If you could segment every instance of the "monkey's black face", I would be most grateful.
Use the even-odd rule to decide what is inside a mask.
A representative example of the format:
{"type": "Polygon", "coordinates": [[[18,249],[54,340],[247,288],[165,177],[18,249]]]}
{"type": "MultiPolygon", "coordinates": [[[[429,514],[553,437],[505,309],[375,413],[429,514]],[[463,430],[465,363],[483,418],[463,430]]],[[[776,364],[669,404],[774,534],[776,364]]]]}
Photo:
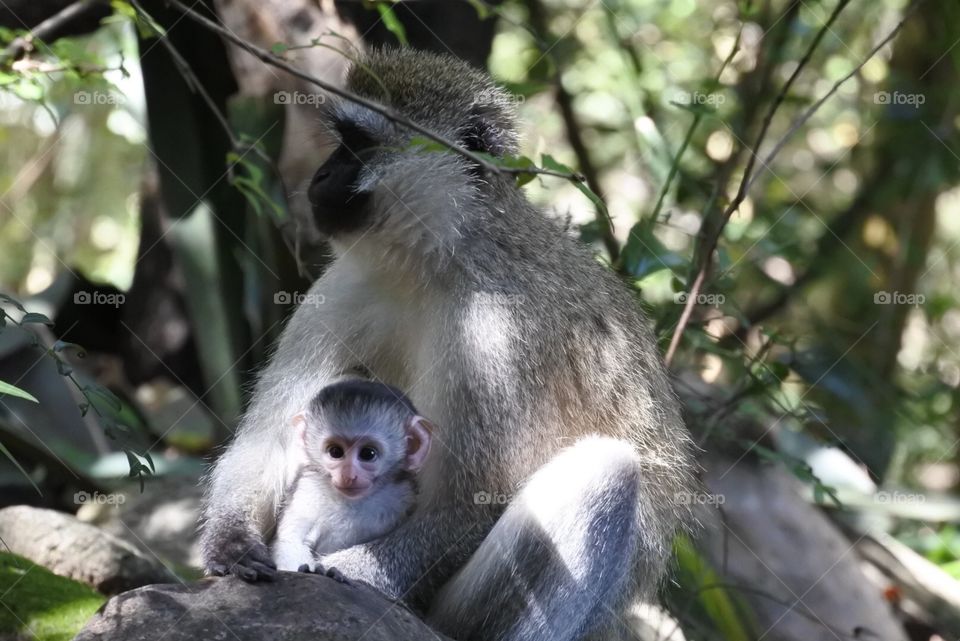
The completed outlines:
{"type": "Polygon", "coordinates": [[[367,225],[370,217],[370,192],[362,189],[359,184],[361,173],[377,148],[372,139],[356,126],[344,122],[337,126],[342,141],[335,151],[317,171],[312,178],[308,193],[317,226],[321,233],[330,236],[355,231],[367,225]]]}

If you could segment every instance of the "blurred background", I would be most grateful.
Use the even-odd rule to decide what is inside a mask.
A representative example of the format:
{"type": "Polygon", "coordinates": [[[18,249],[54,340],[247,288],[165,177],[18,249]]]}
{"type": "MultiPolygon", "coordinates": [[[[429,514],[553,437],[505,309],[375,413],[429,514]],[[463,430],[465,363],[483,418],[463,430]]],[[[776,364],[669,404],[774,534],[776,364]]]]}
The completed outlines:
{"type": "MultiPolygon", "coordinates": [[[[322,0],[199,0],[191,9],[320,79],[337,84],[355,51],[374,45],[410,46],[454,54],[488,71],[515,96],[523,128],[523,162],[575,169],[585,182],[525,175],[527,194],[586,242],[630,285],[653,322],[698,443],[707,487],[700,539],[678,542],[676,571],[657,601],[634,611],[638,639],[960,639],[960,460],[960,91],[960,5],[942,0],[756,0],[551,0],[360,2],[322,0]]],[[[51,508],[146,547],[182,578],[196,576],[196,484],[206,462],[231,435],[255,376],[285,320],[329,258],[309,219],[304,184],[331,149],[316,112],[327,98],[318,88],[255,59],[166,2],[7,2],[0,7],[0,498],[0,504],[51,508]]],[[[23,619],[0,612],[0,629],[22,630],[23,619]]],[[[77,622],[101,602],[89,595],[77,622]]],[[[43,599],[20,614],[41,616],[43,599]]]]}

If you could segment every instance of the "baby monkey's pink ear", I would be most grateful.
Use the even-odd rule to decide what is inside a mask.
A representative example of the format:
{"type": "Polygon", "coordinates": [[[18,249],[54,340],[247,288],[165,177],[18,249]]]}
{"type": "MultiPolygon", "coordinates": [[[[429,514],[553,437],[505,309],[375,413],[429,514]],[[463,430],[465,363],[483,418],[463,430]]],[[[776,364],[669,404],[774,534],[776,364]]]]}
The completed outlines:
{"type": "Polygon", "coordinates": [[[306,431],[308,422],[306,412],[300,412],[291,419],[291,424],[297,431],[297,433],[301,441],[305,443],[306,437],[306,431]]]}
{"type": "Polygon", "coordinates": [[[427,419],[418,415],[408,421],[406,429],[406,441],[407,445],[406,462],[406,469],[413,472],[419,471],[423,466],[430,451],[433,426],[427,419]]]}

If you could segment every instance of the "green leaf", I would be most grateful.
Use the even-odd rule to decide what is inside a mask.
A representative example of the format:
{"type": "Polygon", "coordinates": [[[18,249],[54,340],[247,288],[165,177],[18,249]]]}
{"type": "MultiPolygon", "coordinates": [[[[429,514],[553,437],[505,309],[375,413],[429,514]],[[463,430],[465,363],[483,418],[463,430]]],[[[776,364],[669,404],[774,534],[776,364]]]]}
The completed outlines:
{"type": "Polygon", "coordinates": [[[114,3],[117,4],[127,4],[133,12],[135,18],[135,22],[140,36],[145,39],[150,39],[158,36],[162,37],[166,35],[166,30],[149,15],[142,13],[128,3],[114,3]]]}
{"type": "Polygon", "coordinates": [[[120,0],[112,0],[110,3],[114,13],[119,14],[124,17],[131,20],[136,20],[137,15],[136,11],[129,2],[127,2],[120,0]]]}
{"type": "MultiPolygon", "coordinates": [[[[570,182],[593,203],[598,212],[605,220],[610,221],[610,216],[608,210],[603,200],[595,193],[591,190],[584,180],[571,180],[570,182]]],[[[545,153],[541,159],[544,168],[574,175],[579,175],[569,167],[559,162],[549,155],[545,153]]]]}
{"type": "Polygon", "coordinates": [[[155,474],[156,472],[155,464],[150,453],[145,451],[142,455],[147,462],[150,468],[151,472],[155,474]]]}
{"type": "Polygon", "coordinates": [[[404,46],[408,46],[408,42],[404,26],[397,17],[392,7],[392,3],[388,1],[386,2],[378,2],[376,6],[384,25],[397,39],[400,44],[404,46]]]}
{"type": "Polygon", "coordinates": [[[25,399],[37,403],[39,402],[34,396],[18,387],[0,380],[0,394],[5,394],[25,399]]]}
{"type": "Polygon", "coordinates": [[[654,273],[666,269],[673,271],[685,269],[688,261],[678,254],[666,248],[652,232],[647,224],[642,221],[632,227],[622,253],[622,261],[623,269],[634,278],[641,279],[654,273]]]}
{"type": "Polygon", "coordinates": [[[789,366],[785,363],[778,361],[774,361],[767,363],[767,365],[773,375],[777,380],[781,381],[787,378],[790,372],[789,366]]]}
{"type": "Polygon", "coordinates": [[[229,182],[239,190],[251,205],[258,216],[263,215],[265,206],[276,220],[283,220],[286,216],[286,210],[283,204],[272,199],[264,188],[264,173],[257,165],[244,159],[234,152],[227,152],[227,163],[235,164],[246,172],[246,177],[234,171],[231,176],[229,182]]]}
{"type": "Polygon", "coordinates": [[[422,150],[432,152],[444,152],[449,150],[448,147],[438,142],[423,136],[414,136],[409,140],[408,148],[412,149],[419,148],[422,150]]]}
{"type": "Polygon", "coordinates": [[[49,326],[53,326],[54,324],[48,317],[40,313],[30,312],[24,315],[21,319],[21,324],[43,324],[49,326]]]}
{"type": "MultiPolygon", "coordinates": [[[[145,476],[150,474],[151,470],[141,463],[138,457],[143,456],[126,449],[124,451],[127,458],[130,470],[129,474],[129,478],[138,478],[140,486],[140,491],[143,492],[145,485],[145,476]]],[[[148,456],[145,456],[150,463],[152,464],[148,456]]]]}
{"type": "Polygon", "coordinates": [[[479,19],[484,20],[488,18],[492,13],[489,7],[485,4],[479,0],[467,0],[468,3],[474,8],[477,13],[479,19]]]}
{"type": "Polygon", "coordinates": [[[282,56],[289,50],[289,46],[284,43],[277,42],[272,45],[270,49],[273,54],[277,56],[282,56]]]}
{"type": "Polygon", "coordinates": [[[524,170],[537,170],[537,165],[533,160],[526,156],[505,156],[501,157],[492,155],[484,152],[474,152],[476,156],[497,167],[516,171],[520,169],[520,173],[515,174],[515,178],[518,186],[523,186],[532,180],[536,175],[535,171],[528,172],[524,170]]]}
{"type": "MultiPolygon", "coordinates": [[[[533,160],[525,156],[509,156],[500,158],[483,154],[485,156],[489,156],[490,162],[500,167],[523,170],[532,169],[536,169],[537,165],[533,160]]],[[[534,179],[536,174],[532,172],[524,172],[516,175],[516,182],[518,186],[522,186],[528,183],[534,179]]]]}
{"type": "Polygon", "coordinates": [[[689,589],[695,589],[698,603],[719,633],[718,637],[727,641],[748,641],[757,635],[751,634],[752,622],[748,616],[749,609],[743,601],[723,584],[723,579],[687,538],[680,535],[674,545],[678,569],[683,584],[689,589]]]}
{"type": "Polygon", "coordinates": [[[83,391],[86,392],[89,400],[95,403],[94,398],[90,398],[91,394],[98,398],[103,399],[114,410],[119,412],[122,408],[122,401],[110,390],[100,385],[93,383],[83,386],[83,391]]]}
{"type": "Polygon", "coordinates": [[[57,340],[51,348],[53,352],[58,354],[68,350],[75,350],[75,355],[79,358],[85,358],[86,353],[83,347],[74,343],[61,340],[57,340]]]}

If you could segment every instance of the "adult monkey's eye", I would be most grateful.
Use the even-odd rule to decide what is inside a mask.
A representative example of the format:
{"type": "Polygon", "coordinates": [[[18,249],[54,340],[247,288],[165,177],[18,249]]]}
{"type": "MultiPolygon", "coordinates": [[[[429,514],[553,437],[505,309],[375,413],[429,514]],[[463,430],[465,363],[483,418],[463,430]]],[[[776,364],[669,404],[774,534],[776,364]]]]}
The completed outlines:
{"type": "Polygon", "coordinates": [[[336,128],[340,136],[341,144],[346,152],[356,154],[370,149],[375,146],[374,141],[368,133],[353,123],[345,122],[340,122],[336,128]]]}
{"type": "Polygon", "coordinates": [[[374,461],[378,455],[377,450],[370,446],[366,446],[361,449],[359,453],[359,457],[361,461],[368,462],[374,461]]]}
{"type": "Polygon", "coordinates": [[[328,455],[335,459],[341,459],[344,455],[344,451],[342,447],[338,445],[330,445],[327,449],[328,455]]]}

